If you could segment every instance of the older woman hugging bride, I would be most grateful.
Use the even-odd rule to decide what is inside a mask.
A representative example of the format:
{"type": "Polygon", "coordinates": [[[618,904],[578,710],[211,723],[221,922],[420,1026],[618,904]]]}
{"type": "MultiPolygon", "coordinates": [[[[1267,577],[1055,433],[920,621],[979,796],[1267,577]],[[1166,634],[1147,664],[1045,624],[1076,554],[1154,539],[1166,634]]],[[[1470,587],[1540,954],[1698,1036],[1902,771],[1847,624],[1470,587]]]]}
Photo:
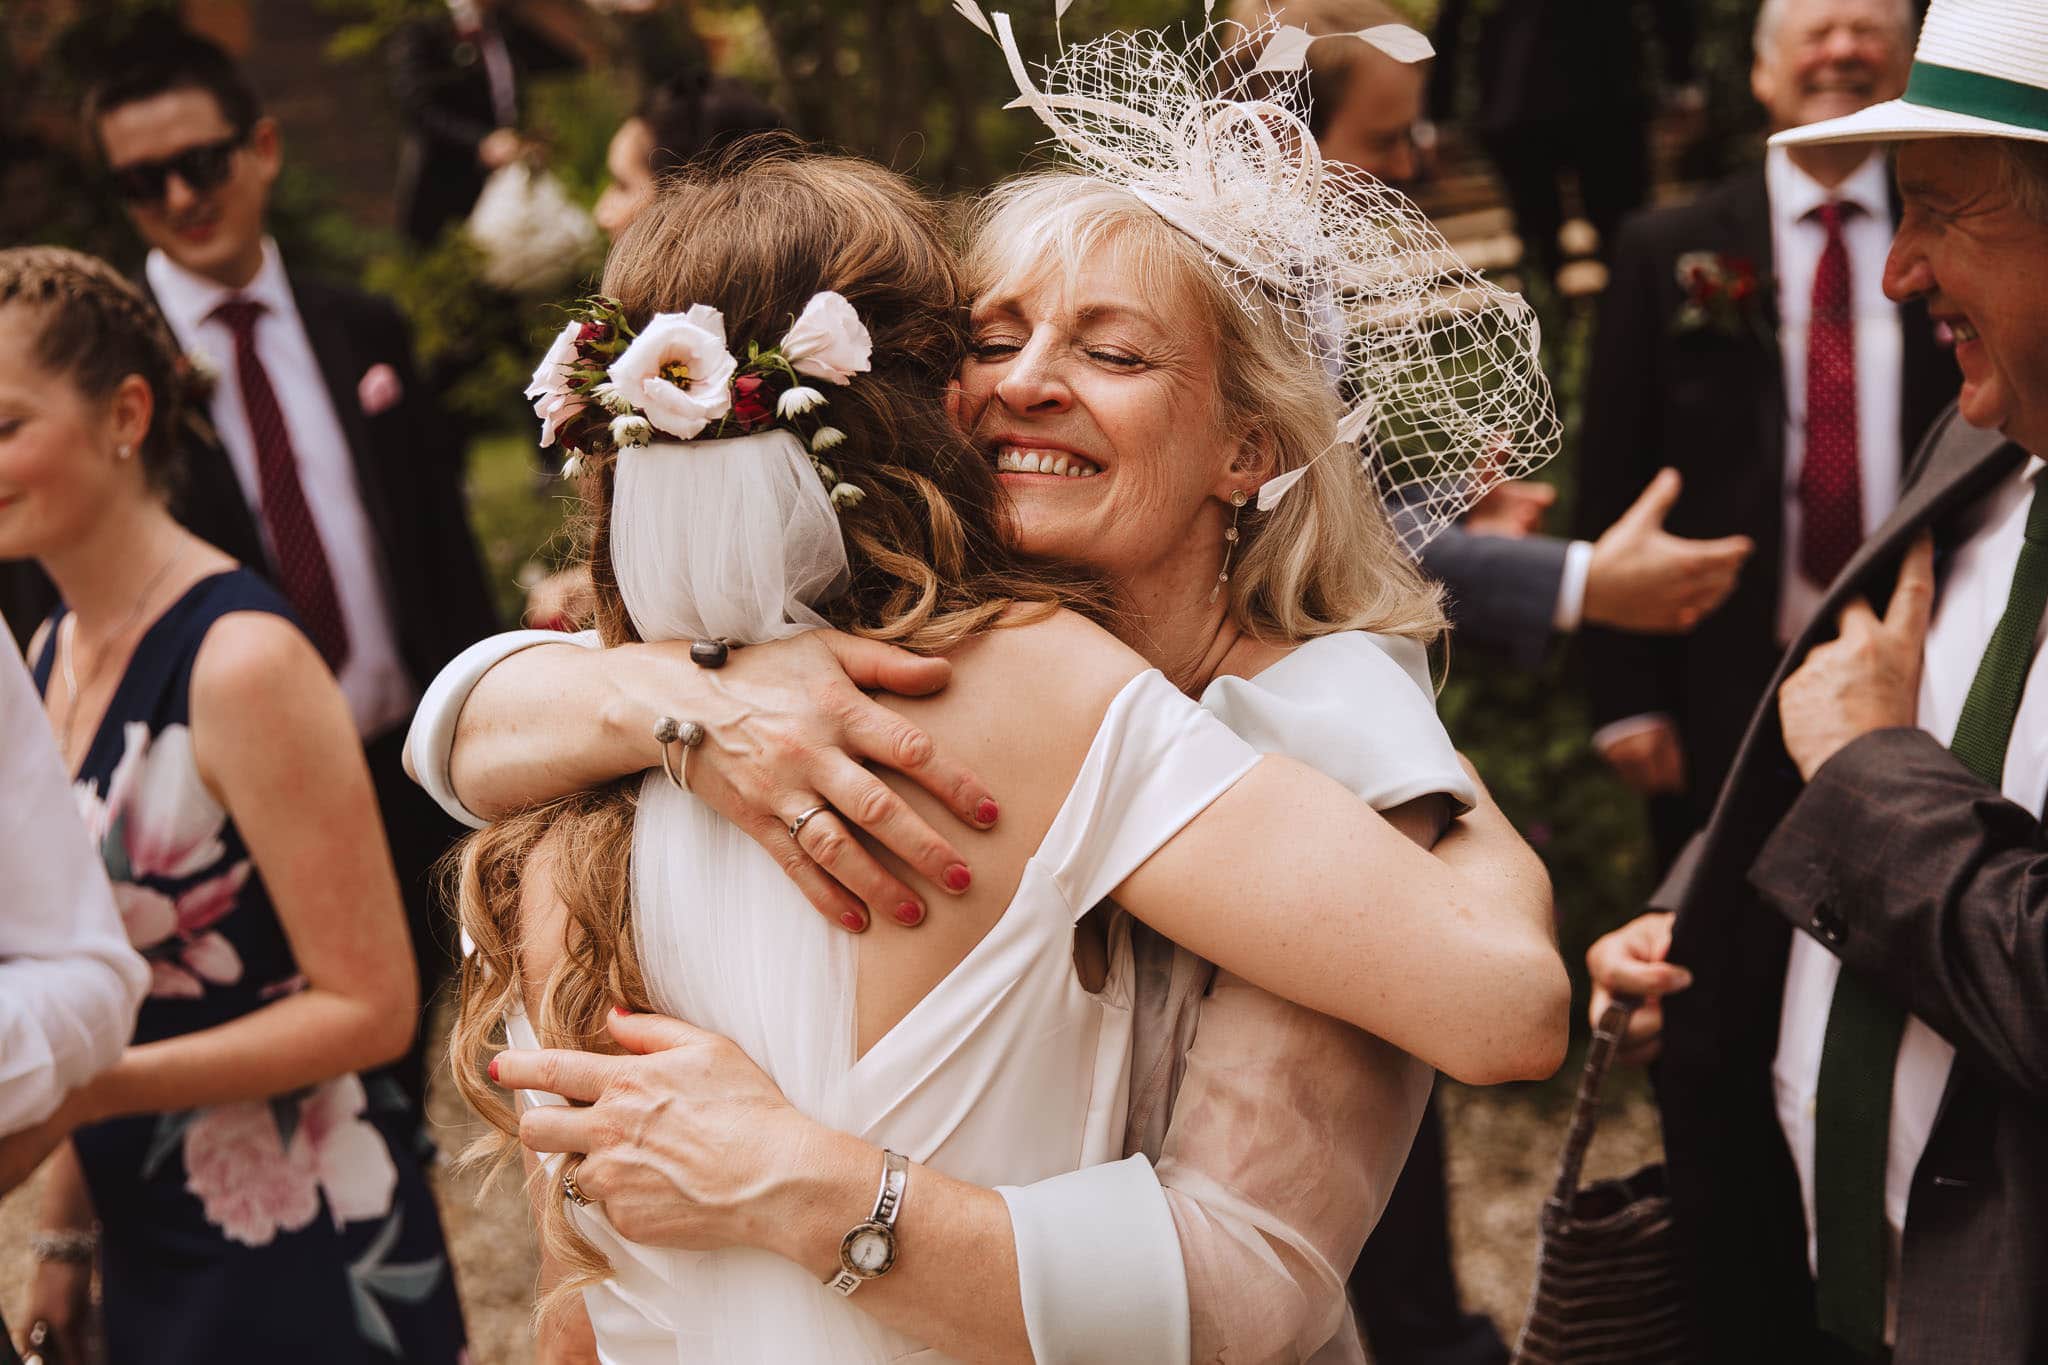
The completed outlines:
{"type": "MultiPolygon", "coordinates": [[[[1438,620],[1355,465],[1319,456],[1337,428],[1330,359],[1283,292],[1236,294],[1198,240],[1130,191],[1075,177],[1019,184],[992,202],[979,235],[971,351],[954,323],[957,285],[927,210],[872,167],[771,156],[675,187],[621,243],[606,280],[633,325],[699,304],[721,311],[732,353],[771,347],[819,289],[842,294],[874,337],[874,369],[829,392],[833,479],[866,494],[842,515],[847,573],[801,583],[748,627],[709,629],[719,581],[677,563],[713,534],[746,534],[740,503],[661,493],[665,481],[720,477],[757,456],[727,442],[626,450],[598,467],[604,636],[769,638],[816,619],[951,654],[952,687],[890,710],[944,751],[1005,775],[1001,823],[966,839],[976,871],[928,829],[940,806],[907,782],[885,803],[842,795],[843,774],[770,799],[769,851],[819,884],[823,865],[886,895],[820,794],[913,854],[883,876],[918,920],[921,882],[955,893],[919,932],[846,936],[808,917],[772,862],[660,773],[637,783],[638,814],[615,792],[510,822],[471,850],[466,901],[481,951],[465,981],[468,1036],[521,1003],[545,1040],[591,1045],[607,1004],[660,1008],[734,1037],[739,1050],[666,1019],[612,1022],[632,1044],[683,1043],[642,1059],[517,1052],[498,1059],[499,1081],[600,1103],[529,1111],[519,1127],[530,1147],[591,1152],[538,1186],[547,1219],[588,1198],[570,1217],[606,1275],[583,1296],[606,1359],[755,1359],[894,1358],[923,1344],[973,1358],[1306,1357],[1342,1326],[1341,1280],[1406,1149],[1425,1075],[1370,1039],[1228,976],[1210,977],[1189,954],[1133,959],[1123,921],[1088,910],[1111,891],[1130,913],[1227,967],[1479,1081],[1548,1071],[1562,1046],[1562,975],[1547,941],[1548,894],[1528,855],[1457,766],[1430,710],[1417,647],[1438,620]],[[1306,753],[1382,806],[1479,801],[1428,858],[1334,785],[1276,759],[1260,762],[1144,663],[1150,660],[1265,750],[1306,753]],[[1006,532],[1027,552],[1085,563],[1111,590],[1102,615],[1142,659],[1076,618],[1018,604],[1090,600],[1085,587],[1001,546],[1006,532]],[[979,452],[935,427],[941,387],[957,365],[979,452]],[[1261,484],[1292,473],[1296,487],[1262,513],[1244,507],[1261,484]],[[892,1227],[851,1236],[881,1182],[892,1227]],[[653,525],[670,537],[668,560],[631,550],[653,525]],[[990,465],[1010,465],[1008,526],[990,465]],[[1250,1150],[1238,1125],[1254,1104],[1262,1127],[1250,1150]],[[829,1277],[862,1290],[842,1302],[820,1286],[829,1277]]],[[[445,790],[453,729],[464,794],[495,807],[661,758],[644,709],[636,752],[616,757],[564,707],[543,756],[493,761],[493,713],[531,677],[582,669],[579,693],[610,723],[637,646],[601,656],[541,649],[504,661],[463,706],[459,670],[424,711],[413,758],[445,790]]],[[[760,830],[714,699],[800,648],[741,647],[726,670],[689,671],[661,709],[708,724],[712,737],[673,773],[760,830]]],[[[815,518],[804,532],[771,522],[784,562],[838,537],[815,518]]]]}

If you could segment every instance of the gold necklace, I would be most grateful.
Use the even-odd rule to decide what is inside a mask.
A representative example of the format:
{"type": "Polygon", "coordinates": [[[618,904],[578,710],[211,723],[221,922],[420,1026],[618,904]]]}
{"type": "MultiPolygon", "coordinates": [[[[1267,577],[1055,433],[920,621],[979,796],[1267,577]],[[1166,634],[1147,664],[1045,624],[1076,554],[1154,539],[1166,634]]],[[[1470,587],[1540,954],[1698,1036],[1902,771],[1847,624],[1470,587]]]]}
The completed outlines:
{"type": "Polygon", "coordinates": [[[61,746],[67,762],[72,761],[72,743],[81,692],[96,682],[112,652],[112,645],[133,626],[142,614],[154,592],[182,556],[185,546],[180,542],[148,581],[125,619],[107,638],[82,684],[76,675],[74,667],[78,614],[74,611],[67,614],[59,629],[59,657],[67,693],[67,706],[61,736],[61,746]]]}

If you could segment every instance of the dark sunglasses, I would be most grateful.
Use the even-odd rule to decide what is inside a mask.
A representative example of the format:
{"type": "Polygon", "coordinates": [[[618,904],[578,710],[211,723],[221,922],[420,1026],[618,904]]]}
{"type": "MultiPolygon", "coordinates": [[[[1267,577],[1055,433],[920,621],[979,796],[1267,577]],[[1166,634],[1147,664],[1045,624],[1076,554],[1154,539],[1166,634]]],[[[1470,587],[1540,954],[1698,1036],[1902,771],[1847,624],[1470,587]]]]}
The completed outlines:
{"type": "Polygon", "coordinates": [[[110,169],[110,176],[117,193],[125,200],[135,203],[153,203],[163,200],[168,176],[175,173],[194,193],[205,194],[226,182],[232,174],[234,153],[247,141],[244,135],[236,135],[213,142],[197,145],[165,158],[110,169]]]}

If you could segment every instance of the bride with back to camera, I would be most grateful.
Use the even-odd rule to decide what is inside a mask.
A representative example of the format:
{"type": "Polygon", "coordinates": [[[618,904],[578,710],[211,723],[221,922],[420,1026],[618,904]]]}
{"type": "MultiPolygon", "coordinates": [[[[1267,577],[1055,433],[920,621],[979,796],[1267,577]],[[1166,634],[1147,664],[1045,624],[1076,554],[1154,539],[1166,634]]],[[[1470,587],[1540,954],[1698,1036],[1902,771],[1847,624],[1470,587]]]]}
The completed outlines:
{"type": "MultiPolygon", "coordinates": [[[[611,1227],[632,1209],[623,1165],[596,1154],[541,1190],[543,1217],[562,1214],[562,1197],[602,1199],[608,1220],[572,1215],[609,1257],[609,1278],[585,1294],[600,1342],[691,1340],[693,1358],[821,1358],[834,1341],[857,1354],[909,1349],[878,1322],[957,1355],[1062,1359],[1044,1314],[1064,1286],[1033,1283],[1020,1192],[976,1187],[1035,1180],[1122,1154],[1133,969],[1122,926],[1084,915],[1105,894],[1184,944],[1477,1080],[1547,1071],[1562,1043],[1561,991],[1540,878],[1490,805],[1457,825],[1432,861],[1339,790],[1282,761],[1253,757],[1137,658],[1071,616],[998,608],[1073,588],[1003,548],[990,465],[1063,450],[1068,470],[1007,474],[1025,550],[1077,555],[1115,588],[1112,620],[1130,643],[1270,749],[1306,748],[1388,806],[1439,793],[1484,799],[1457,769],[1418,684],[1356,626],[1431,636],[1437,615],[1352,465],[1315,459],[1336,425],[1324,355],[1303,349],[1284,299],[1233,304],[1207,258],[1128,191],[1071,176],[1013,186],[991,204],[981,236],[1028,266],[1006,278],[983,256],[964,396],[988,438],[980,455],[914,418],[961,360],[953,280],[928,212],[878,171],[841,162],[771,158],[673,188],[621,244],[606,278],[633,322],[705,302],[720,308],[734,354],[769,345],[829,285],[875,330],[874,370],[829,393],[834,479],[867,495],[844,512],[851,591],[835,597],[836,567],[731,618],[714,577],[749,518],[698,484],[756,466],[746,446],[779,439],[785,465],[803,455],[793,437],[624,450],[600,464],[612,506],[594,554],[608,639],[779,636],[820,620],[952,653],[954,685],[934,701],[891,703],[941,748],[1006,775],[1002,827],[975,838],[977,874],[921,933],[847,937],[804,919],[796,891],[731,827],[654,774],[629,822],[615,793],[504,824],[470,854],[473,959],[464,1014],[470,1042],[525,988],[544,1039],[586,1046],[602,1040],[605,1004],[654,1005],[731,1035],[797,1107],[731,1049],[712,1046],[727,1114],[749,1113],[754,1170],[785,1167],[751,1190],[700,1201],[698,1224],[670,1244],[764,1248],[690,1258],[623,1241],[611,1227]],[[825,1190],[867,1186],[897,1165],[868,1141],[908,1149],[904,1261],[841,1309],[819,1286],[846,1230],[825,1190]],[[1364,744],[1315,684],[1338,677],[1394,731],[1364,744]],[[1300,490],[1246,518],[1231,497],[1293,472],[1300,490]],[[951,512],[930,529],[896,502],[898,488],[942,491],[951,512]],[[1020,235],[1052,205],[1086,228],[1070,241],[1020,235]],[[1203,530],[1162,544],[1134,533],[1171,515],[1203,530]],[[858,222],[860,232],[812,230],[823,213],[858,222]],[[1177,417],[1208,411],[1191,444],[1177,417]]],[[[1219,1324],[1188,1208],[1172,1203],[1189,1254],[1178,1329],[1144,1345],[1146,1358],[1219,1324]]],[[[501,1081],[576,1094],[573,1056],[505,1056],[501,1081]]],[[[843,825],[808,806],[789,815],[804,850],[848,847],[843,825]]],[[[530,1111],[521,1130],[535,1148],[605,1109],[530,1111]]],[[[1378,1062],[1308,1037],[1336,1092],[1378,1062]]],[[[1370,1201],[1327,1246],[1337,1283],[1378,1207],[1370,1201]]],[[[809,559],[838,532],[787,535],[775,504],[773,558],[809,559]]],[[[1202,1005],[1205,1034],[1227,991],[1258,993],[1225,976],[1202,1005]]],[[[896,801],[936,820],[938,804],[901,782],[896,801]]],[[[785,493],[825,499],[824,482],[802,469],[785,493]]],[[[743,375],[733,412],[763,410],[743,375]]],[[[1414,1111],[1385,1124],[1404,1153],[1414,1111]]],[[[1198,1045],[1186,1057],[1190,1088],[1205,1065],[1198,1045]]]]}

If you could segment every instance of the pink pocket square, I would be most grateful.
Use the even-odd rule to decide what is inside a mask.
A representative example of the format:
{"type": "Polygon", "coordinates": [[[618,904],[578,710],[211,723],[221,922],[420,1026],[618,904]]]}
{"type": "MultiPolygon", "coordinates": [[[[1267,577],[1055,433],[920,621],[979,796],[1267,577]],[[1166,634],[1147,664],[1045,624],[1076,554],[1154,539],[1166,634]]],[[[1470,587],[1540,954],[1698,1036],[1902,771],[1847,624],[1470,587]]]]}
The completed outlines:
{"type": "Polygon", "coordinates": [[[358,399],[362,412],[367,416],[376,416],[395,406],[403,396],[403,385],[391,364],[379,362],[365,371],[358,383],[358,399]]]}

